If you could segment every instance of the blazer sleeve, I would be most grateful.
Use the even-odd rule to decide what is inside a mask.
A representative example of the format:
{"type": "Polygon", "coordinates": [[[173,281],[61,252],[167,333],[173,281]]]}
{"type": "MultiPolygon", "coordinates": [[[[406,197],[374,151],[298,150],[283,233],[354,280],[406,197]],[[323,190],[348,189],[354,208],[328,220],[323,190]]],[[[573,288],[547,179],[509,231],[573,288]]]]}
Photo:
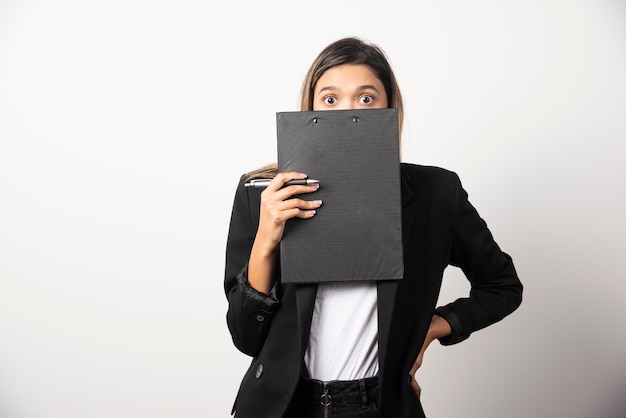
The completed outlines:
{"type": "Polygon", "coordinates": [[[439,340],[442,345],[451,345],[467,339],[471,333],[499,321],[517,309],[521,303],[523,287],[518,277],[511,257],[500,249],[484,221],[469,202],[467,192],[462,188],[460,180],[455,174],[456,189],[455,195],[453,233],[450,264],[461,269],[471,284],[469,297],[459,299],[447,305],[437,308],[435,312],[445,318],[452,328],[452,334],[439,340]]]}
{"type": "Polygon", "coordinates": [[[235,346],[242,352],[251,356],[256,356],[260,350],[265,340],[274,314],[278,308],[279,302],[275,285],[269,295],[259,292],[249,286],[247,278],[247,268],[249,257],[258,226],[258,215],[260,202],[259,191],[243,187],[243,175],[236,190],[231,216],[226,248],[226,254],[224,288],[228,303],[228,308],[226,316],[228,327],[235,346]]]}

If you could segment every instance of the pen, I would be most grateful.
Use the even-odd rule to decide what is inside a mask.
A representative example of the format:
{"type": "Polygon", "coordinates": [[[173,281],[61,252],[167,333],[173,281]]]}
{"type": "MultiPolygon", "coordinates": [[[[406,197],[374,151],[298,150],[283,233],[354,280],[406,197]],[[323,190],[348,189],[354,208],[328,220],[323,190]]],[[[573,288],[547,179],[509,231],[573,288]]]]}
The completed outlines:
{"type": "MultiPolygon", "coordinates": [[[[267,187],[272,179],[253,179],[243,184],[246,187],[251,187],[260,188],[267,187]]],[[[310,185],[319,183],[319,180],[312,179],[306,178],[308,179],[298,179],[290,180],[285,183],[283,187],[294,185],[310,185]]]]}

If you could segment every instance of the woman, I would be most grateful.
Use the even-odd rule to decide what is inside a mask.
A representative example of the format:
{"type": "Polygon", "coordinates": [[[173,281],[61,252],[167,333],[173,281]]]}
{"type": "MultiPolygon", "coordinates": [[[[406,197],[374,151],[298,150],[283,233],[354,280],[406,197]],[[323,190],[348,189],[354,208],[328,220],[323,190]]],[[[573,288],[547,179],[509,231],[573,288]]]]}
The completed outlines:
{"type": "MultiPolygon", "coordinates": [[[[402,188],[402,221],[404,252],[404,278],[398,281],[309,284],[281,284],[278,250],[286,221],[293,218],[309,219],[322,209],[322,201],[314,199],[318,184],[282,186],[290,179],[306,178],[306,173],[278,173],[275,164],[242,176],[235,195],[226,252],[225,289],[229,304],[227,322],[236,348],[254,358],[243,379],[233,410],[238,418],[287,417],[425,417],[419,400],[420,388],[414,377],[426,349],[435,338],[445,345],[459,343],[475,331],[498,321],[516,309],[521,302],[522,287],[510,257],[499,248],[484,222],[469,202],[456,174],[443,169],[402,163],[400,168],[402,188]],[[471,285],[470,296],[436,308],[443,272],[448,264],[461,267],[471,285]],[[244,182],[254,177],[273,178],[265,190],[242,187],[244,182]]],[[[321,52],[310,68],[302,87],[300,111],[396,107],[401,128],[403,115],[401,95],[386,56],[380,48],[355,38],[345,38],[332,43],[321,52]]]]}

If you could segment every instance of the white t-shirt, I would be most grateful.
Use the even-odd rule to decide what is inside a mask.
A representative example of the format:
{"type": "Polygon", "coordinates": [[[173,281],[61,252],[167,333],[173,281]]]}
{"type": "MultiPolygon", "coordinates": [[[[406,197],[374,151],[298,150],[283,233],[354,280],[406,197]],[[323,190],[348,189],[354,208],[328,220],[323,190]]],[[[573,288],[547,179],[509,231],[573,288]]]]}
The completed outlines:
{"type": "Polygon", "coordinates": [[[318,287],[308,346],[305,355],[305,362],[310,378],[323,381],[342,380],[352,380],[375,376],[378,372],[378,339],[377,290],[376,281],[358,282],[320,283],[318,287]]]}

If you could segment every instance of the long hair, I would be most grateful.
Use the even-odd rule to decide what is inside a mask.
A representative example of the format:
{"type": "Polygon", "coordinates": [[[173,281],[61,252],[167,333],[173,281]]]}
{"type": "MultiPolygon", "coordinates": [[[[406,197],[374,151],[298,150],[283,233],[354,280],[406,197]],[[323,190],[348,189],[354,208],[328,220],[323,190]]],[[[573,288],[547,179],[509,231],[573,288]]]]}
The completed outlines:
{"type": "MultiPolygon", "coordinates": [[[[310,67],[303,82],[300,95],[300,111],[313,111],[314,90],[318,81],[327,70],[334,67],[347,64],[356,65],[363,64],[369,67],[384,86],[388,102],[388,108],[396,108],[398,112],[398,121],[399,133],[402,130],[404,115],[401,93],[388,59],[383,50],[376,45],[354,37],[348,37],[336,41],[330,44],[321,51],[310,67]]],[[[278,173],[277,163],[271,163],[247,174],[247,178],[259,177],[272,178],[278,173]]]]}

